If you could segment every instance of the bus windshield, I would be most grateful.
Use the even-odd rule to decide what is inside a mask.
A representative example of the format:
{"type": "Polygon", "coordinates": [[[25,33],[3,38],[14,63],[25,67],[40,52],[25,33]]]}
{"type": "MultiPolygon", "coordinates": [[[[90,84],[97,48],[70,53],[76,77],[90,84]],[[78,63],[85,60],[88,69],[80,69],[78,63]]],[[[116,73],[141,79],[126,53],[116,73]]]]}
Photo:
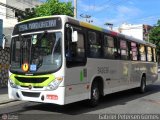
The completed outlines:
{"type": "Polygon", "coordinates": [[[61,40],[62,36],[61,32],[41,32],[43,33],[33,34],[19,35],[15,37],[12,38],[11,49],[11,65],[10,69],[12,72],[24,73],[28,73],[37,74],[41,73],[41,74],[53,72],[57,71],[60,67],[62,63],[61,46],[61,40]]]}

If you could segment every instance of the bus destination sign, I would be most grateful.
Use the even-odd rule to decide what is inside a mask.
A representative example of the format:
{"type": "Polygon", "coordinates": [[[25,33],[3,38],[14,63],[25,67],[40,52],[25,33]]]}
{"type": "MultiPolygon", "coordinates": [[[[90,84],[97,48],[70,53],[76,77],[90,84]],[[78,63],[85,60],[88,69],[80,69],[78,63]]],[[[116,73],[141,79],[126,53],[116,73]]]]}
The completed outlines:
{"type": "Polygon", "coordinates": [[[16,25],[14,29],[13,35],[21,33],[33,32],[36,31],[47,30],[56,29],[60,29],[61,27],[61,19],[59,18],[51,18],[47,19],[42,19],[30,21],[22,23],[16,25]]]}
{"type": "Polygon", "coordinates": [[[42,21],[34,22],[26,24],[23,24],[18,26],[19,32],[31,30],[34,30],[44,28],[56,27],[56,20],[49,20],[45,21],[42,21]]]}

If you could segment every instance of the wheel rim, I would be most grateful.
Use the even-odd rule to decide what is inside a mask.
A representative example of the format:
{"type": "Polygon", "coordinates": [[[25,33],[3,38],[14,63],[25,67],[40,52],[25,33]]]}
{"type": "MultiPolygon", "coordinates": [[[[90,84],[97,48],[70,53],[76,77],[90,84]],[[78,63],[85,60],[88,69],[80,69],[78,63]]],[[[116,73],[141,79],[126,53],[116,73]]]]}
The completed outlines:
{"type": "Polygon", "coordinates": [[[96,88],[94,89],[93,90],[93,99],[98,100],[99,98],[99,92],[97,88],[96,88]]]}

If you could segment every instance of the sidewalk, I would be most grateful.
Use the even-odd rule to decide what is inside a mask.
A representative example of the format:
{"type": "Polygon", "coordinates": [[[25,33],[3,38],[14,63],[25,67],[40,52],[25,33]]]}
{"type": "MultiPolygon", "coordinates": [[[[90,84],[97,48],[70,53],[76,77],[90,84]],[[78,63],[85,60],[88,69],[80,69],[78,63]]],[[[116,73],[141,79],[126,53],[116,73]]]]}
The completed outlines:
{"type": "Polygon", "coordinates": [[[15,101],[14,100],[10,100],[8,97],[8,88],[7,87],[5,88],[0,88],[0,105],[3,104],[11,102],[15,101]]]}

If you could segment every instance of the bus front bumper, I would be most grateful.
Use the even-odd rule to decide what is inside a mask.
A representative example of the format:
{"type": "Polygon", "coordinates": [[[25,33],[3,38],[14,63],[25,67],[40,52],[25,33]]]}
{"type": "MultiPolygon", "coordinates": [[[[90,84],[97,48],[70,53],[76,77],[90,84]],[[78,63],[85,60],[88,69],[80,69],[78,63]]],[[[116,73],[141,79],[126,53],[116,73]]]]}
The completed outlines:
{"type": "Polygon", "coordinates": [[[59,87],[55,90],[51,91],[42,90],[44,91],[40,90],[33,90],[28,88],[26,89],[15,88],[11,87],[9,81],[8,83],[8,93],[9,99],[29,101],[39,102],[46,103],[51,103],[60,105],[64,105],[65,87],[59,87]]]}

